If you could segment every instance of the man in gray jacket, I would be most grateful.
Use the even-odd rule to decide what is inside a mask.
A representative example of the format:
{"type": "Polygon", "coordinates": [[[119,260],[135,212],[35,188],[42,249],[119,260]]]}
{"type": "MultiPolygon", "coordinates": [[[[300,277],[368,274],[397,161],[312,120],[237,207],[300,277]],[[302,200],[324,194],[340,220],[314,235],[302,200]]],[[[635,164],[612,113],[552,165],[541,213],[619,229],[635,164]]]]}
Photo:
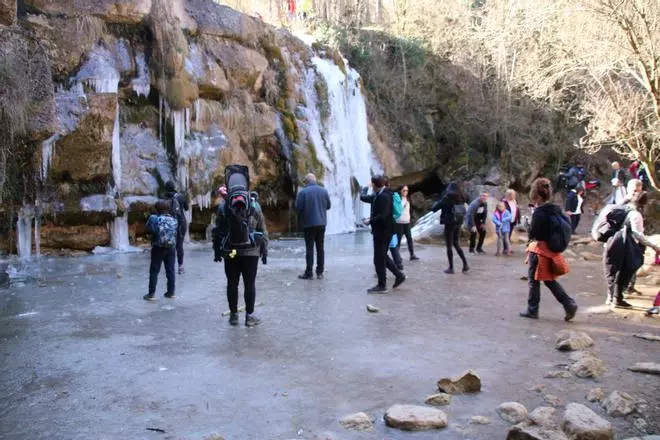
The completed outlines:
{"type": "Polygon", "coordinates": [[[327,212],[331,207],[330,197],[327,190],[317,184],[316,175],[309,173],[306,178],[306,186],[299,192],[296,202],[296,210],[300,213],[303,227],[306,247],[306,269],[304,273],[298,277],[301,279],[313,279],[314,251],[314,246],[316,246],[317,259],[317,266],[316,273],[317,279],[322,279],[324,271],[324,238],[327,221],[327,212]]]}

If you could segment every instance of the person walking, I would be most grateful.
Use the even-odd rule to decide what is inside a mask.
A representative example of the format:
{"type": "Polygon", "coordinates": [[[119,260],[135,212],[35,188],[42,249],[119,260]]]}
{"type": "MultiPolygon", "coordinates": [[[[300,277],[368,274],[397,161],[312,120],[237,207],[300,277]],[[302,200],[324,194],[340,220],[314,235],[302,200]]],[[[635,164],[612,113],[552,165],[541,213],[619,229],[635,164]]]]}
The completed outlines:
{"type": "Polygon", "coordinates": [[[432,207],[433,213],[441,209],[440,223],[444,225],[444,235],[446,243],[446,250],[449,266],[444,272],[448,274],[454,274],[453,248],[455,249],[463,264],[462,273],[469,272],[469,266],[463,250],[461,249],[459,240],[461,227],[463,223],[465,214],[465,199],[457,183],[453,182],[448,185],[444,194],[441,199],[435,202],[432,207]]]}
{"type": "Polygon", "coordinates": [[[497,247],[496,256],[500,256],[503,249],[503,255],[510,255],[510,249],[509,234],[511,227],[511,221],[512,217],[510,212],[506,208],[504,203],[500,202],[492,216],[492,220],[496,227],[497,241],[497,247]]]}
{"type": "Polygon", "coordinates": [[[584,188],[580,187],[569,190],[567,196],[565,206],[566,215],[570,217],[571,224],[574,235],[578,226],[583,212],[584,196],[584,188]]]}
{"type": "Polygon", "coordinates": [[[403,209],[400,217],[396,221],[396,232],[398,241],[397,250],[400,253],[401,240],[404,235],[407,241],[407,245],[410,256],[410,261],[420,260],[414,253],[414,245],[411,233],[411,207],[409,197],[409,186],[404,185],[397,191],[400,195],[403,209]]]}
{"type": "Polygon", "coordinates": [[[298,194],[295,205],[297,210],[301,216],[306,248],[306,268],[304,273],[298,277],[301,279],[313,279],[314,251],[314,247],[316,247],[317,262],[316,273],[317,279],[322,279],[324,272],[324,239],[327,222],[327,212],[331,207],[330,197],[326,189],[318,185],[317,180],[315,175],[310,173],[306,177],[306,186],[298,194]]]}
{"type": "Polygon", "coordinates": [[[552,234],[556,232],[555,222],[562,221],[569,223],[568,219],[564,216],[560,207],[551,203],[552,193],[551,182],[545,178],[538,178],[531,184],[530,199],[535,205],[529,233],[530,243],[527,250],[529,267],[528,280],[529,289],[527,310],[520,313],[520,317],[535,319],[539,318],[540,284],[542,280],[546,286],[563,306],[565,311],[565,322],[573,319],[578,309],[576,302],[566,292],[556,278],[568,271],[568,264],[561,254],[550,250],[548,243],[552,238],[552,234]]]}
{"type": "Polygon", "coordinates": [[[486,234],[486,225],[488,213],[488,209],[487,202],[489,195],[487,192],[483,192],[479,197],[470,203],[467,210],[467,226],[470,231],[469,252],[474,253],[476,248],[476,252],[479,254],[484,254],[483,246],[486,234]]]}
{"type": "Polygon", "coordinates": [[[150,215],[145,226],[146,231],[151,234],[151,245],[152,243],[149,277],[149,285],[148,292],[143,298],[144,300],[151,301],[155,300],[155,291],[157,286],[158,276],[162,265],[164,265],[167,279],[167,291],[163,297],[171,299],[175,298],[175,253],[178,224],[177,220],[171,215],[170,210],[171,205],[169,201],[161,200],[155,204],[156,215],[150,215]]]}
{"type": "Polygon", "coordinates": [[[613,204],[620,204],[624,203],[627,196],[626,191],[627,178],[625,170],[621,168],[620,163],[616,161],[611,164],[613,171],[611,182],[613,189],[610,202],[613,204]]]}
{"type": "Polygon", "coordinates": [[[505,203],[506,209],[510,212],[512,217],[511,226],[509,233],[509,242],[511,242],[511,239],[514,228],[519,224],[520,224],[521,214],[520,208],[517,202],[517,195],[516,191],[512,189],[508,189],[505,193],[505,197],[502,201],[505,203]]]}
{"type": "Polygon", "coordinates": [[[178,225],[178,230],[176,248],[176,257],[178,264],[178,274],[185,274],[184,263],[184,252],[183,245],[186,234],[188,230],[187,220],[184,213],[190,209],[186,198],[177,192],[175,183],[172,180],[165,183],[166,196],[170,201],[171,206],[170,211],[173,216],[177,219],[178,225]]]}
{"type": "Polygon", "coordinates": [[[393,288],[397,288],[406,280],[406,276],[399,270],[394,262],[388,255],[388,248],[394,232],[394,221],[392,211],[392,193],[386,185],[386,180],[384,176],[374,176],[371,181],[374,195],[370,196],[363,194],[361,196],[361,201],[371,202],[371,212],[369,221],[373,238],[373,260],[379,284],[367,290],[368,293],[387,293],[386,276],[386,269],[391,271],[395,277],[393,288]]]}

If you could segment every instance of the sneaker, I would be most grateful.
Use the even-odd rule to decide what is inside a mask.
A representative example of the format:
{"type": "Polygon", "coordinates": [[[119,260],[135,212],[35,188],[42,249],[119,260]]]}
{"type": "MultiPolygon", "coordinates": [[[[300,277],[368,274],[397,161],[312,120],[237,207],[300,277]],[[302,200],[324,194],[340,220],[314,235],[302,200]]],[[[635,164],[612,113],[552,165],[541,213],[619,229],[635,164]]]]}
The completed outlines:
{"type": "Polygon", "coordinates": [[[178,274],[180,275],[185,274],[185,269],[183,265],[180,265],[178,268],[178,274]]]}
{"type": "Polygon", "coordinates": [[[462,272],[465,273],[469,271],[470,269],[471,268],[467,265],[463,266],[462,272]]]}
{"type": "Polygon", "coordinates": [[[572,320],[575,316],[578,309],[578,307],[575,303],[571,306],[566,308],[565,321],[567,322],[572,320]]]}
{"type": "Polygon", "coordinates": [[[147,294],[143,296],[143,299],[147,301],[155,301],[155,295],[153,294],[147,294]]]}
{"type": "Polygon", "coordinates": [[[399,287],[402,283],[406,281],[407,278],[404,274],[396,279],[393,285],[393,288],[395,288],[399,287]]]}
{"type": "Polygon", "coordinates": [[[635,288],[634,287],[629,289],[628,289],[626,293],[630,295],[634,294],[639,295],[643,295],[643,293],[635,288]]]}
{"type": "Polygon", "coordinates": [[[410,261],[417,261],[421,259],[415,255],[413,255],[410,257],[410,261]]]}
{"type": "Polygon", "coordinates": [[[647,316],[656,315],[660,314],[660,307],[656,306],[647,310],[645,313],[647,316]]]}
{"type": "Polygon", "coordinates": [[[246,327],[253,327],[258,325],[261,323],[261,319],[256,316],[257,315],[251,314],[246,314],[245,323],[246,327]]]}
{"type": "Polygon", "coordinates": [[[453,268],[449,268],[444,271],[445,274],[453,274],[455,273],[453,268]]]}
{"type": "Polygon", "coordinates": [[[165,298],[172,299],[176,298],[175,292],[168,292],[164,294],[164,296],[165,298]]]}
{"type": "Polygon", "coordinates": [[[367,290],[367,293],[372,294],[383,294],[388,293],[387,287],[378,285],[367,290]]]}
{"type": "Polygon", "coordinates": [[[539,317],[538,313],[531,313],[528,311],[524,312],[519,313],[519,316],[522,317],[532,319],[538,319],[539,317]]]}
{"type": "Polygon", "coordinates": [[[316,276],[317,280],[323,280],[324,278],[324,274],[320,273],[322,274],[317,274],[316,276]]]}
{"type": "Polygon", "coordinates": [[[612,303],[612,299],[609,297],[608,296],[605,302],[605,305],[610,305],[612,303]]]}
{"type": "Polygon", "coordinates": [[[311,274],[305,273],[303,274],[298,276],[299,279],[306,280],[310,280],[314,279],[314,276],[311,274]]]}
{"type": "Polygon", "coordinates": [[[239,317],[238,313],[231,313],[230,316],[229,320],[229,324],[233,326],[237,326],[239,323],[239,317]]]}
{"type": "Polygon", "coordinates": [[[478,249],[477,252],[477,254],[481,255],[485,255],[487,253],[481,249],[478,249]]]}
{"type": "Polygon", "coordinates": [[[628,309],[632,309],[633,307],[633,305],[629,303],[624,300],[619,300],[621,301],[615,301],[614,306],[616,308],[628,309]]]}
{"type": "Polygon", "coordinates": [[[475,252],[475,250],[473,249],[469,249],[469,253],[472,254],[476,253],[475,252]]]}

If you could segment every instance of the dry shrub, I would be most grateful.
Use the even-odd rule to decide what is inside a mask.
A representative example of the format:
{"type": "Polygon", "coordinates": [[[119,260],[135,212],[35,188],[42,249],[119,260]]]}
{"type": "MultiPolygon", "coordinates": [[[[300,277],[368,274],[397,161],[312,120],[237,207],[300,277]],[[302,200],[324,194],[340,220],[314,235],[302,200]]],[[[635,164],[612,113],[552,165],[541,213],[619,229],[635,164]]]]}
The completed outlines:
{"type": "Polygon", "coordinates": [[[263,79],[262,88],[263,94],[265,101],[271,105],[275,105],[280,92],[277,75],[277,73],[269,69],[263,73],[263,79]]]}

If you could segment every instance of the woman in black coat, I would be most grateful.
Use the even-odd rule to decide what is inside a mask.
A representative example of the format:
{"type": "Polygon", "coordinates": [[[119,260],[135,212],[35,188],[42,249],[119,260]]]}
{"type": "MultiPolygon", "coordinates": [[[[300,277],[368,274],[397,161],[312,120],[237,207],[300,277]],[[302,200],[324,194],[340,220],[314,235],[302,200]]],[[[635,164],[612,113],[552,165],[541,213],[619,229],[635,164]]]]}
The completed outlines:
{"type": "Polygon", "coordinates": [[[465,199],[457,183],[453,182],[448,185],[444,194],[441,199],[435,202],[432,208],[434,212],[441,210],[440,223],[444,225],[444,233],[446,244],[446,250],[449,263],[449,266],[444,273],[451,274],[455,273],[453,262],[453,248],[455,249],[462,261],[463,265],[462,272],[467,272],[469,268],[465,255],[460,246],[459,240],[461,227],[464,219],[465,211],[465,199]]]}

